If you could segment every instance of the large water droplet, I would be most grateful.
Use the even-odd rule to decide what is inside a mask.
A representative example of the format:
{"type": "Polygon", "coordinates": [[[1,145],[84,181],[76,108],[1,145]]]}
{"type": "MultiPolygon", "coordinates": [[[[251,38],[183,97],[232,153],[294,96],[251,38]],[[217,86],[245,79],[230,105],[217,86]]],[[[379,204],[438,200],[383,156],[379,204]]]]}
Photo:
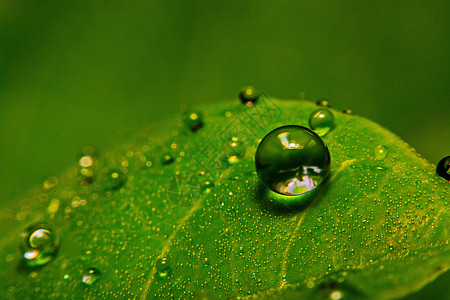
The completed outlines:
{"type": "Polygon", "coordinates": [[[241,140],[236,137],[232,137],[232,138],[224,143],[224,145],[223,150],[229,163],[232,164],[236,163],[244,154],[245,150],[245,145],[241,140]]]}
{"type": "Polygon", "coordinates": [[[333,113],[329,110],[325,108],[321,108],[321,109],[316,110],[310,115],[309,122],[310,128],[314,130],[319,136],[323,136],[327,134],[334,126],[334,117],[333,113]]]}
{"type": "Polygon", "coordinates": [[[160,258],[162,259],[158,259],[155,265],[156,270],[157,272],[157,276],[161,278],[163,278],[167,277],[170,273],[172,269],[171,263],[168,259],[164,258],[160,258]]]}
{"type": "Polygon", "coordinates": [[[374,155],[376,160],[382,160],[387,157],[388,149],[383,145],[378,145],[375,149],[374,155]]]}
{"type": "Polygon", "coordinates": [[[196,132],[203,127],[203,116],[201,112],[198,111],[194,112],[190,111],[185,114],[184,122],[187,128],[188,127],[192,132],[196,132]]]}
{"type": "Polygon", "coordinates": [[[246,106],[251,106],[256,103],[260,95],[260,94],[255,88],[251,86],[247,86],[247,87],[242,88],[240,92],[239,93],[239,98],[243,104],[248,105],[246,106]]]}
{"type": "Polygon", "coordinates": [[[326,178],[330,170],[330,155],[327,147],[319,136],[309,129],[301,126],[293,125],[288,125],[276,129],[266,135],[259,145],[255,157],[256,168],[258,175],[266,186],[273,191],[277,193],[290,196],[303,194],[313,190],[326,178]]]}
{"type": "Polygon", "coordinates": [[[436,168],[436,173],[443,178],[449,181],[450,181],[450,156],[447,156],[440,160],[436,168]]]}
{"type": "Polygon", "coordinates": [[[88,268],[83,271],[82,277],[82,281],[85,285],[89,286],[91,285],[100,279],[101,275],[101,272],[96,268],[88,268]]]}
{"type": "Polygon", "coordinates": [[[47,264],[57,255],[59,241],[55,233],[48,224],[38,223],[26,229],[21,235],[21,240],[20,249],[23,255],[28,266],[34,267],[35,266],[41,266],[47,264]]]}

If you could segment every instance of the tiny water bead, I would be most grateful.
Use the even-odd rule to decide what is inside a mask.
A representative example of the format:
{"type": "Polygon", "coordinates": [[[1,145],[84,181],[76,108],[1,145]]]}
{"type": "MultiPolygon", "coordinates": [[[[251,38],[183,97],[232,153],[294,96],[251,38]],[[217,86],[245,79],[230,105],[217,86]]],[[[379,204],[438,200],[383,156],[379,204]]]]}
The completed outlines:
{"type": "Polygon", "coordinates": [[[374,155],[376,160],[382,160],[387,157],[388,149],[383,145],[379,145],[375,148],[374,155]]]}
{"type": "Polygon", "coordinates": [[[210,180],[207,180],[203,182],[201,186],[201,189],[203,193],[209,193],[212,189],[214,186],[214,182],[210,180]]]}
{"type": "Polygon", "coordinates": [[[173,163],[174,161],[174,159],[172,155],[168,153],[166,153],[161,156],[160,161],[162,165],[168,165],[173,163]]]}
{"type": "Polygon", "coordinates": [[[450,181],[450,156],[447,156],[440,160],[436,168],[436,173],[441,177],[449,181],[450,181]]]}
{"type": "Polygon", "coordinates": [[[55,233],[49,225],[43,223],[39,223],[34,225],[27,228],[21,235],[21,240],[20,249],[23,255],[27,265],[31,267],[40,266],[44,265],[50,262],[57,255],[59,241],[55,233]]]}
{"type": "Polygon", "coordinates": [[[94,283],[99,280],[101,276],[101,272],[96,268],[88,268],[83,271],[82,278],[82,283],[88,286],[92,285],[94,283]]]}
{"type": "Polygon", "coordinates": [[[329,100],[324,99],[320,99],[316,101],[316,105],[321,107],[330,108],[331,106],[328,101],[329,100]]]}
{"type": "Polygon", "coordinates": [[[228,161],[228,163],[233,164],[237,162],[244,155],[245,151],[245,145],[242,140],[236,137],[232,137],[232,138],[224,143],[223,150],[228,161]]]}
{"type": "Polygon", "coordinates": [[[126,180],[126,174],[119,170],[113,169],[114,170],[110,170],[106,178],[106,185],[108,189],[114,190],[118,189],[123,186],[126,180]]]}
{"type": "Polygon", "coordinates": [[[309,121],[310,128],[314,130],[319,136],[323,136],[327,134],[330,130],[334,128],[335,125],[334,120],[334,114],[329,110],[325,108],[315,110],[310,116],[309,121]]]}
{"type": "Polygon", "coordinates": [[[260,94],[255,88],[251,86],[247,86],[247,87],[242,88],[240,92],[239,93],[239,98],[243,104],[248,105],[246,106],[251,106],[256,103],[260,95],[260,94]]]}
{"type": "Polygon", "coordinates": [[[345,114],[352,114],[352,110],[348,108],[346,108],[342,110],[342,113],[345,114]]]}
{"type": "Polygon", "coordinates": [[[190,129],[189,130],[195,133],[196,132],[203,127],[203,116],[201,112],[197,111],[196,112],[188,111],[185,115],[184,122],[186,127],[190,129]]]}
{"type": "Polygon", "coordinates": [[[93,161],[94,161],[92,157],[88,155],[81,157],[80,161],[79,162],[79,163],[81,167],[86,168],[91,167],[93,165],[93,161]]]}
{"type": "Polygon", "coordinates": [[[166,258],[161,258],[159,259],[158,259],[155,265],[156,271],[157,271],[157,275],[159,278],[163,278],[167,277],[170,273],[172,269],[171,262],[166,258]]]}
{"type": "Polygon", "coordinates": [[[259,145],[255,155],[255,162],[257,174],[265,185],[270,189],[275,192],[283,195],[292,196],[304,194],[313,190],[325,180],[329,173],[330,169],[330,155],[327,147],[322,140],[316,133],[305,127],[294,125],[287,125],[276,129],[266,135],[259,145]]]}

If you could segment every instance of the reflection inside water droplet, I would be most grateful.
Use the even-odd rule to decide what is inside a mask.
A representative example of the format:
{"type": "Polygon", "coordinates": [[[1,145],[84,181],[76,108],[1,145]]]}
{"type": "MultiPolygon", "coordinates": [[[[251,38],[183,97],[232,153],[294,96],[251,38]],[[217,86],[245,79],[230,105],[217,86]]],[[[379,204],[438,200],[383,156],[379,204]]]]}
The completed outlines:
{"type": "Polygon", "coordinates": [[[330,170],[330,157],[328,149],[322,140],[317,134],[305,127],[294,125],[288,125],[276,129],[266,135],[259,145],[255,157],[256,169],[259,177],[268,188],[277,193],[290,196],[304,194],[316,188],[327,177],[330,170]]]}

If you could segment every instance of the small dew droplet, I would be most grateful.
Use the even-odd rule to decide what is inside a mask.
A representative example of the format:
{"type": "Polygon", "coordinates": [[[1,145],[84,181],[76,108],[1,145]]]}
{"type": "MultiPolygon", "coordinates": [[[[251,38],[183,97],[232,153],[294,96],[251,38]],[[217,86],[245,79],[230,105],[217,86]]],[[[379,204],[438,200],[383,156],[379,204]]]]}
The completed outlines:
{"type": "Polygon", "coordinates": [[[447,156],[440,160],[436,168],[436,173],[441,177],[449,181],[450,181],[450,156],[447,156]]]}
{"type": "Polygon", "coordinates": [[[328,101],[328,100],[323,98],[318,100],[317,99],[316,104],[317,106],[326,108],[330,108],[331,106],[328,101]]]}
{"type": "Polygon", "coordinates": [[[157,276],[160,278],[164,278],[170,275],[172,269],[171,262],[169,261],[165,258],[161,258],[159,259],[158,259],[155,265],[156,270],[157,272],[157,276]]]}
{"type": "Polygon", "coordinates": [[[54,232],[49,225],[42,223],[38,223],[28,228],[21,234],[21,238],[20,249],[22,253],[27,265],[31,267],[40,266],[44,265],[48,263],[53,260],[57,253],[58,249],[58,238],[54,232]]]}
{"type": "Polygon", "coordinates": [[[260,94],[255,88],[251,86],[247,86],[247,87],[242,88],[240,92],[239,93],[239,98],[244,105],[249,106],[249,107],[254,105],[257,101],[260,95],[260,94]]]}
{"type": "Polygon", "coordinates": [[[325,108],[315,110],[310,116],[309,121],[310,128],[314,130],[319,136],[323,136],[327,134],[333,128],[335,124],[334,119],[334,114],[329,110],[325,108]]]}
{"type": "Polygon", "coordinates": [[[87,168],[92,166],[94,161],[92,157],[88,155],[86,155],[82,157],[81,158],[79,162],[80,166],[84,168],[87,168]]]}
{"type": "Polygon", "coordinates": [[[232,164],[236,163],[240,158],[242,158],[245,152],[245,144],[241,140],[236,137],[232,137],[232,138],[224,143],[223,150],[229,163],[232,164]]]}
{"type": "Polygon", "coordinates": [[[207,180],[202,183],[201,188],[203,193],[209,193],[211,191],[214,186],[214,182],[209,180],[207,180]]]}
{"type": "Polygon", "coordinates": [[[86,286],[90,286],[100,279],[101,275],[101,272],[96,268],[87,268],[89,269],[85,269],[82,275],[82,283],[86,285],[86,286]]]}
{"type": "Polygon", "coordinates": [[[295,125],[288,125],[276,129],[266,135],[259,145],[255,155],[255,161],[257,173],[261,180],[268,188],[277,193],[284,195],[291,196],[304,194],[313,190],[325,180],[330,170],[330,155],[327,147],[319,136],[308,128],[295,125]]]}
{"type": "Polygon", "coordinates": [[[375,152],[374,155],[376,160],[384,160],[382,159],[386,158],[388,152],[387,148],[383,145],[379,145],[375,148],[375,152]]]}
{"type": "Polygon", "coordinates": [[[160,161],[162,165],[169,165],[173,163],[174,161],[174,159],[172,155],[167,153],[162,155],[160,161]]]}
{"type": "Polygon", "coordinates": [[[114,169],[109,171],[106,178],[106,185],[107,189],[114,190],[118,189],[123,186],[126,181],[126,174],[119,170],[114,169]]]}
{"type": "Polygon", "coordinates": [[[193,112],[194,111],[187,111],[185,115],[184,120],[185,126],[191,131],[195,133],[196,132],[203,127],[204,123],[203,122],[203,116],[201,112],[197,111],[193,112]]]}
{"type": "Polygon", "coordinates": [[[44,189],[47,190],[51,189],[56,186],[58,185],[58,178],[56,177],[51,177],[45,181],[43,185],[44,189]]]}
{"type": "Polygon", "coordinates": [[[352,114],[352,110],[348,108],[346,108],[342,110],[342,113],[345,114],[352,114]]]}

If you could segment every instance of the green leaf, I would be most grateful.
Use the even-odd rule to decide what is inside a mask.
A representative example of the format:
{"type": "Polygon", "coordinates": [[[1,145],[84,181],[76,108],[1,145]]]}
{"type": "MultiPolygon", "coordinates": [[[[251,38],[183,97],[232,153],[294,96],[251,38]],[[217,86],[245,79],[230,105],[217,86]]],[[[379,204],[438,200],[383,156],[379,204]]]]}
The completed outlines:
{"type": "Polygon", "coordinates": [[[334,111],[336,127],[322,138],[330,149],[332,167],[328,180],[294,205],[281,205],[283,199],[266,189],[257,177],[254,167],[254,156],[259,140],[274,128],[288,124],[307,125],[309,116],[317,107],[309,102],[275,100],[265,97],[250,108],[236,101],[220,103],[196,112],[203,118],[203,126],[195,132],[191,132],[193,118],[177,120],[146,129],[131,141],[108,152],[93,154],[94,164],[89,169],[94,175],[87,180],[80,175],[80,166],[76,165],[58,178],[47,181],[43,188],[36,189],[2,207],[0,221],[3,234],[1,242],[0,289],[1,298],[30,299],[68,298],[215,299],[239,298],[332,299],[387,298],[399,297],[419,289],[447,269],[450,259],[448,243],[448,215],[449,183],[436,175],[434,167],[392,133],[367,119],[334,111]],[[27,267],[18,248],[20,233],[29,226],[41,222],[49,224],[60,239],[60,247],[55,259],[46,265],[35,268],[27,267]],[[245,142],[243,157],[233,164],[228,162],[224,145],[234,135],[245,142]],[[89,285],[82,283],[82,276],[93,267],[98,278],[89,285]],[[388,150],[385,158],[375,157],[375,150],[381,144],[388,150]]]}

